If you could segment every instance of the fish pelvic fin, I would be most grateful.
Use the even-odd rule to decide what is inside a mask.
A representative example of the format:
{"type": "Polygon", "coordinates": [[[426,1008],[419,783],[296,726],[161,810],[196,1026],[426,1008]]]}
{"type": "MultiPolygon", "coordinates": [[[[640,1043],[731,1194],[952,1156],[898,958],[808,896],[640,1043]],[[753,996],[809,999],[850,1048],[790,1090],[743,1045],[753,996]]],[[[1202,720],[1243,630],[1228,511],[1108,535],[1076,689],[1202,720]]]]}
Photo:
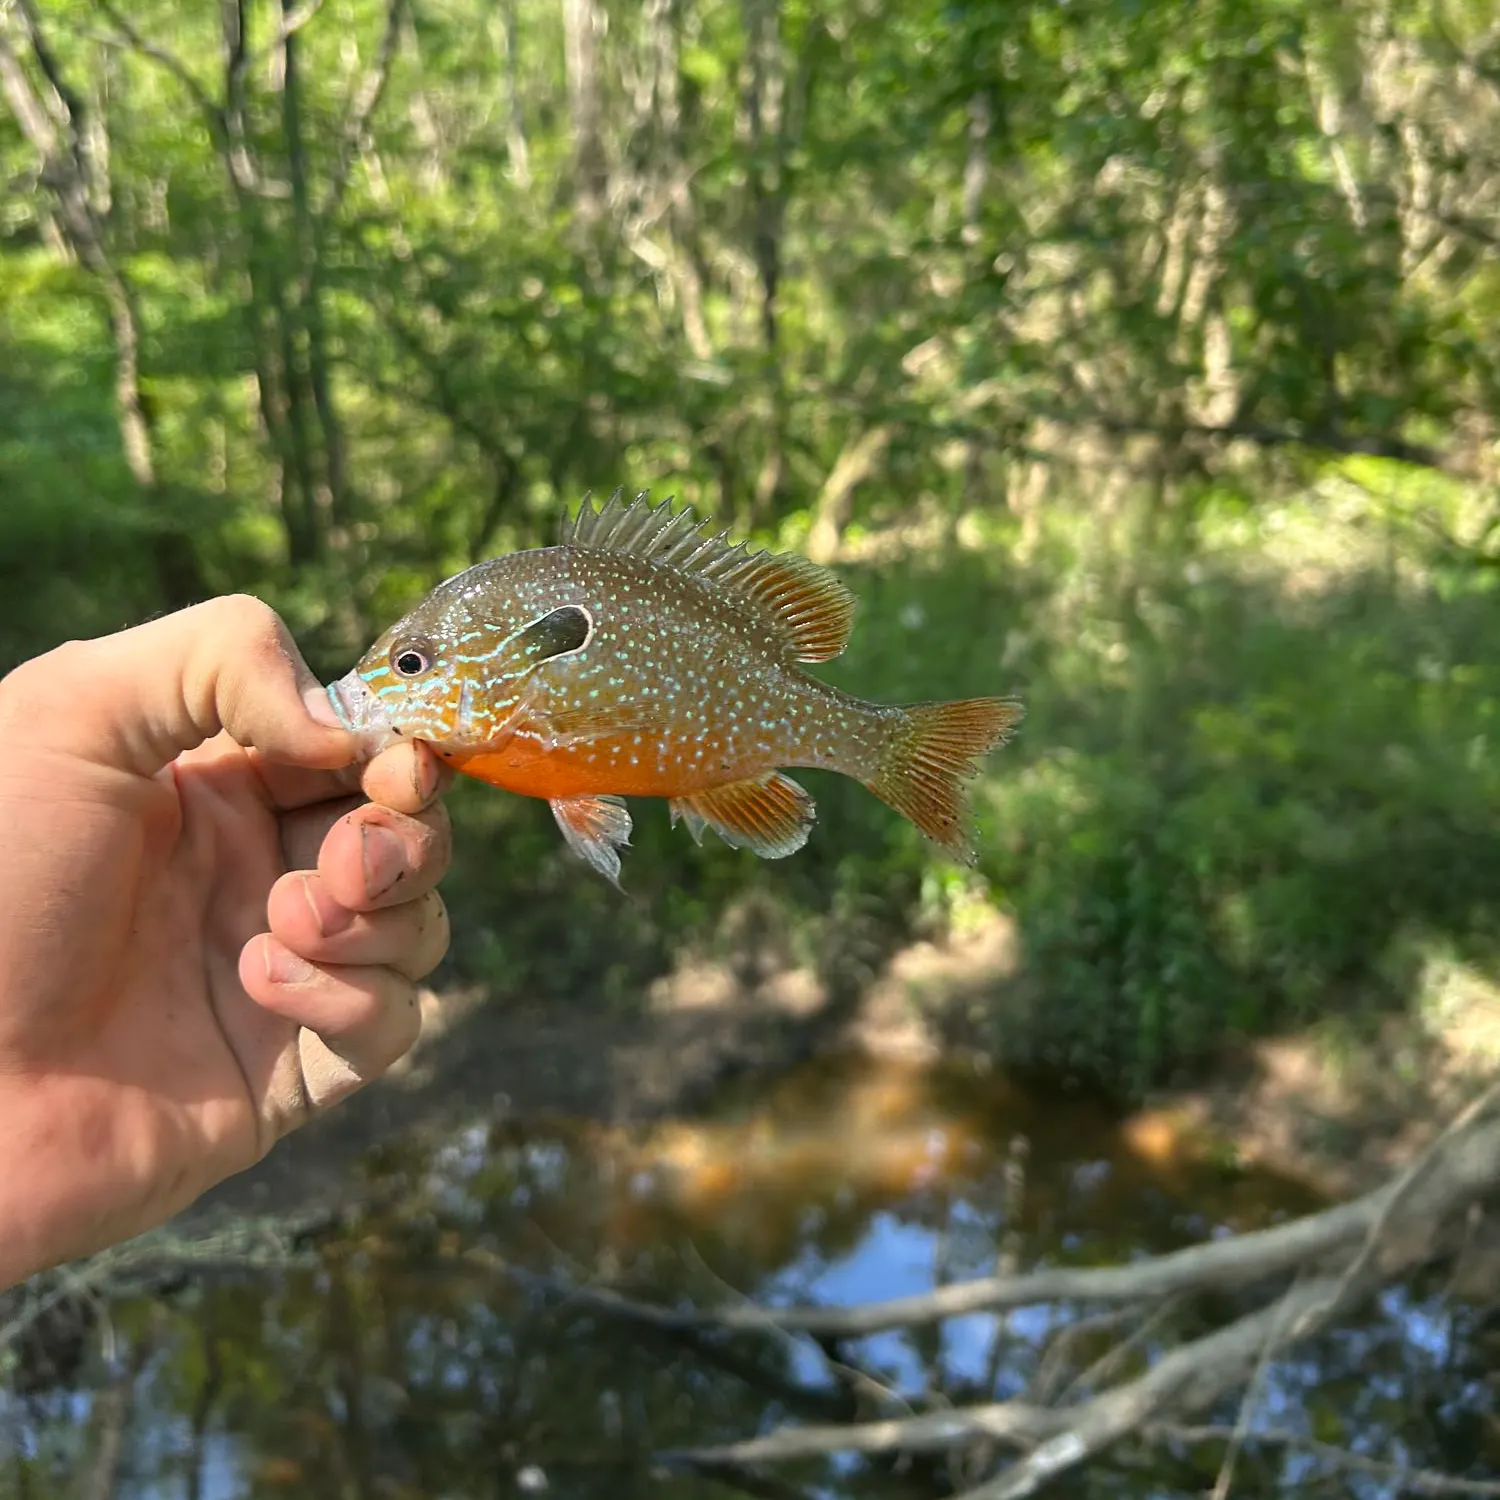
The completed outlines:
{"type": "Polygon", "coordinates": [[[793,658],[807,663],[834,659],[846,648],[852,629],[857,601],[844,584],[831,571],[801,556],[752,550],[747,543],[730,544],[727,533],[705,537],[704,523],[688,508],[673,513],[671,496],[652,506],[645,491],[626,503],[618,489],[597,511],[588,496],[576,516],[565,519],[560,530],[560,545],[625,554],[696,577],[738,599],[793,658]]]}
{"type": "Polygon", "coordinates": [[[978,774],[982,757],[1008,739],[1024,711],[1014,699],[982,698],[908,705],[901,709],[875,779],[867,784],[870,790],[959,862],[972,866],[977,859],[967,827],[966,783],[978,774]]]}
{"type": "Polygon", "coordinates": [[[607,795],[552,798],[549,803],[555,819],[569,847],[584,861],[619,889],[621,862],[618,850],[629,845],[632,820],[623,798],[607,795]]]}
{"type": "Polygon", "coordinates": [[[800,850],[806,843],[816,819],[815,802],[801,785],[777,770],[670,802],[673,824],[681,817],[696,840],[701,841],[701,828],[708,826],[733,848],[746,849],[765,859],[782,859],[800,850]]]}
{"type": "Polygon", "coordinates": [[[669,813],[671,825],[675,827],[679,820],[683,822],[695,843],[701,847],[706,823],[687,799],[674,798],[669,800],[669,813]]]}

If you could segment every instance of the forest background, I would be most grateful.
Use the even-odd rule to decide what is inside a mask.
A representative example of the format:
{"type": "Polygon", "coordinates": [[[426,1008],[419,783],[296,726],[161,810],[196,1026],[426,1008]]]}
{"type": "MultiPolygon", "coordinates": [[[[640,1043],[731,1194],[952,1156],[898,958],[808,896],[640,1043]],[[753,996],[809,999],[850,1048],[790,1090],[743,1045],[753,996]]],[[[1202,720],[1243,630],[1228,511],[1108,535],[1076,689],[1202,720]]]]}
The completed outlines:
{"type": "MultiPolygon", "coordinates": [[[[494,1493],[514,1494],[544,1427],[561,1463],[606,1433],[600,1495],[662,1445],[758,1431],[769,1399],[829,1406],[780,1344],[702,1383],[703,1328],[689,1317],[568,1295],[581,1340],[516,1309],[486,1323],[474,1279],[423,1241],[429,1162],[398,1139],[403,1098],[470,1103],[502,1085],[523,1105],[618,1116],[684,1106],[686,1084],[860,1034],[998,1061],[983,1108],[1024,1078],[1041,1104],[1014,1136],[974,1268],[995,1270],[989,1306],[1109,1296],[1097,1399],[1062,1409],[1069,1330],[1029,1347],[1000,1315],[985,1386],[931,1380],[922,1401],[988,1400],[1019,1368],[1029,1403],[980,1440],[950,1423],[948,1468],[909,1461],[926,1413],[890,1425],[891,1468],[867,1465],[868,1493],[1024,1495],[1043,1483],[1049,1433],[1096,1454],[1190,1391],[1250,1394],[1301,1420],[1283,1467],[1240,1468],[1240,1494],[1286,1494],[1310,1443],[1336,1494],[1500,1494],[1489,1325],[1500,1246],[1437,1355],[1425,1303],[1381,1301],[1386,1334],[1333,1332],[1312,1361],[1265,1375],[1278,1342],[1330,1327],[1396,1277],[1482,1237],[1500,1130],[1473,1110],[1414,1175],[1301,1240],[1216,1242],[1186,1270],[1136,1256],[1174,1248],[1135,1169],[1182,1144],[1138,1130],[1084,1239],[1068,1241],[1061,1180],[1101,1137],[1058,1100],[1100,1093],[1117,1106],[1227,1089],[1229,1134],[1207,1152],[1229,1175],[1270,1139],[1351,1194],[1419,1151],[1500,1062],[1500,21],[1488,0],[901,0],[217,0],[0,0],[0,666],[233,589],[271,601],[326,679],[437,580],[489,555],[546,541],[588,490],[670,493],[742,535],[834,564],[861,599],[852,646],[826,675],[886,700],[1014,692],[1028,717],[976,787],[979,868],[956,871],[858,786],[813,774],[821,825],[796,859],[770,864],[670,831],[663,809],[639,808],[625,903],[568,855],[542,805],[468,785],[455,788],[454,950],[434,989],[460,1001],[430,1065],[342,1110],[346,1155],[380,1143],[370,1181],[407,1195],[401,1217],[277,1283],[301,1244],[242,1218],[237,1239],[174,1249],[272,1278],[267,1294],[183,1292],[171,1331],[154,1321],[160,1265],[117,1260],[32,1287],[0,1312],[3,1372],[41,1413],[0,1400],[4,1493],[114,1495],[131,1472],[207,1495],[215,1422],[262,1431],[259,1493],[370,1495],[407,1461],[465,1492],[504,1455],[494,1493]],[[453,1318],[486,1340],[461,1390],[419,1370],[453,1318]],[[1021,1180],[1035,1255],[1105,1263],[1076,1282],[1018,1269],[1021,1180]],[[611,1437],[578,1396],[609,1380],[648,1405],[611,1437]],[[93,1406],[62,1391],[100,1328],[106,1368],[93,1406]],[[426,1269],[393,1278],[360,1258],[408,1233],[426,1269]],[[1230,1303],[1240,1255],[1280,1300],[1230,1303]],[[375,1418],[399,1382],[424,1419],[375,1418]],[[1382,1456],[1399,1458],[1452,1471],[1420,1488],[1382,1456]],[[676,1377],[708,1415],[684,1436],[676,1377]],[[162,1447],[153,1402],[189,1436],[162,1447]]],[[[1089,1494],[1225,1494],[1244,1434],[1231,1404],[1210,1434],[1176,1431],[1195,1461],[1088,1471],[1089,1494]]],[[[838,1316],[810,1314],[846,1422],[883,1405],[838,1316]]],[[[546,1171],[496,1125],[485,1169],[494,1203],[537,1200],[546,1171]]],[[[860,1171],[856,1088],[824,1130],[847,1180],[860,1171]]],[[[1181,1178],[1196,1243],[1234,1187],[1181,1178]]],[[[930,1374],[941,1365],[942,1286],[910,1332],[930,1374]]],[[[1302,1188],[1242,1179],[1262,1216],[1309,1207],[1302,1188]]],[[[278,1162],[310,1192],[321,1147],[287,1145],[278,1162]]],[[[823,1463],[794,1429],[754,1456],[823,1463]]],[[[772,1263],[719,1246],[750,1287],[772,1263]]],[[[745,1478],[721,1449],[687,1472],[745,1478]]],[[[585,1217],[615,1200],[588,1178],[585,1217]]],[[[677,1263],[652,1292],[677,1306],[677,1263]]]]}
{"type": "Polygon", "coordinates": [[[1494,973],[1496,935],[1500,347],[1500,43],[1491,6],[1433,1],[877,5],[873,0],[515,4],[227,0],[220,6],[5,0],[0,17],[0,664],[226,590],[250,589],[281,609],[316,670],[332,676],[436,580],[489,554],[549,540],[564,509],[617,486],[676,495],[741,533],[838,563],[863,601],[853,646],[829,675],[873,697],[1020,693],[1029,716],[979,791],[980,873],[960,877],[856,787],[820,780],[821,831],[798,861],[762,868],[639,819],[630,922],[568,861],[542,808],[495,796],[461,797],[454,974],[494,986],[621,1003],[682,952],[713,949],[749,892],[793,959],[863,952],[990,908],[1015,921],[1025,974],[976,1018],[1010,1063],[1081,1075],[1132,1096],[1250,1037],[1311,1025],[1356,1046],[1380,1014],[1440,1011],[1494,973]]]}

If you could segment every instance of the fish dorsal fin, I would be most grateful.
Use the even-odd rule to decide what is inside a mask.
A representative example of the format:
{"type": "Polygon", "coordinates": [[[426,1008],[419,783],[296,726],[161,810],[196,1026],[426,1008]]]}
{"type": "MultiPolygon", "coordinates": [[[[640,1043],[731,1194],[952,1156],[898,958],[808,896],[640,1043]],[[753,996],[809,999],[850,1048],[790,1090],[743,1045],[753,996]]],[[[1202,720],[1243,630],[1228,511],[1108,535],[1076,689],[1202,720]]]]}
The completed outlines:
{"type": "Polygon", "coordinates": [[[751,550],[747,543],[730,544],[727,533],[705,537],[704,524],[689,508],[671,513],[671,496],[652,507],[645,491],[626,504],[618,489],[597,512],[587,496],[577,515],[564,521],[559,540],[565,546],[627,554],[713,582],[752,606],[798,660],[809,662],[829,661],[845,649],[851,632],[856,601],[845,585],[828,570],[800,556],[751,550]]]}

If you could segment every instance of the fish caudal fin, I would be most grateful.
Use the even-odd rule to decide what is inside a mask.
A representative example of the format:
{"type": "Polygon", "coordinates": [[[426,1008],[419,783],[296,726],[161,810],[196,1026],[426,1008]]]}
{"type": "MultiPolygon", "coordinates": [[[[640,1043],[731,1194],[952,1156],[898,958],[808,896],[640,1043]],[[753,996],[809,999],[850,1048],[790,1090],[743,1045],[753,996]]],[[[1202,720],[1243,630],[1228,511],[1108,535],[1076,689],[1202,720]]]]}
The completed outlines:
{"type": "Polygon", "coordinates": [[[967,808],[964,783],[977,774],[982,757],[1006,740],[1024,712],[1015,700],[985,698],[905,706],[895,724],[875,779],[867,784],[870,790],[961,863],[974,864],[975,855],[966,826],[967,808]]]}

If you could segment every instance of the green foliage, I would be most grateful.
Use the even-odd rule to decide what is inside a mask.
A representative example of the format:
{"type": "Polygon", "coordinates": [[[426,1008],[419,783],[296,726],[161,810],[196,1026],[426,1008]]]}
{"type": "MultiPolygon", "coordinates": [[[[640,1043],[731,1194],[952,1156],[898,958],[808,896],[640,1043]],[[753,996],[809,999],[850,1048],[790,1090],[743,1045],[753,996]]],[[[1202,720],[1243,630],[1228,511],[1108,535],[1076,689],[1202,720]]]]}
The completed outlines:
{"type": "MultiPolygon", "coordinates": [[[[990,797],[1001,830],[984,864],[1022,922],[1028,985],[1042,1001],[1027,1008],[1011,1054],[1136,1090],[1188,1069],[1228,1043],[1350,1012],[1364,1018],[1413,998],[1423,944],[1451,938],[1472,962],[1494,964],[1497,930],[1487,893],[1500,875],[1500,844],[1481,811],[1500,791],[1490,745],[1500,711],[1500,677],[1486,643],[1495,628],[1492,579],[1430,568],[1394,577],[1346,530],[1346,573],[1306,581],[1302,598],[1287,598],[1287,580],[1246,576],[1265,561],[1210,521],[1196,537],[1188,579],[1170,570],[1135,601],[1135,620],[1112,622],[1107,608],[1080,619],[1074,645],[1049,632],[1017,771],[997,778],[990,797]]],[[[1301,536],[1332,531],[1326,516],[1307,505],[1263,507],[1258,527],[1301,536]]],[[[994,1013],[998,1034],[1009,1031],[1003,1004],[994,1013]]]]}
{"type": "MultiPolygon", "coordinates": [[[[53,0],[4,13],[0,40],[15,57],[0,113],[0,173],[18,187],[0,213],[0,668],[67,637],[109,630],[213,592],[249,588],[282,609],[315,669],[331,676],[434,581],[485,555],[543,539],[583,491],[651,485],[782,545],[843,546],[865,607],[839,682],[886,699],[1021,690],[1031,715],[980,801],[984,876],[1023,929],[1025,983],[992,999],[992,1032],[1012,1055],[1139,1088],[1241,1035],[1299,1023],[1328,1007],[1402,1002],[1423,933],[1480,953],[1496,854],[1489,836],[1495,514],[1490,454],[1500,409],[1494,233],[1500,116],[1482,9],[1388,0],[1322,9],[1289,3],[901,5],[758,0],[522,7],[328,0],[287,35],[275,6],[247,3],[244,48],[218,29],[236,9],[53,0]]],[[[816,777],[824,826],[796,862],[761,868],[723,849],[694,850],[642,808],[627,917],[565,858],[543,808],[463,789],[455,966],[502,989],[628,1006],[674,956],[719,945],[748,899],[780,910],[778,941],[851,996],[888,948],[951,901],[927,848],[856,786],[816,777]]]]}

